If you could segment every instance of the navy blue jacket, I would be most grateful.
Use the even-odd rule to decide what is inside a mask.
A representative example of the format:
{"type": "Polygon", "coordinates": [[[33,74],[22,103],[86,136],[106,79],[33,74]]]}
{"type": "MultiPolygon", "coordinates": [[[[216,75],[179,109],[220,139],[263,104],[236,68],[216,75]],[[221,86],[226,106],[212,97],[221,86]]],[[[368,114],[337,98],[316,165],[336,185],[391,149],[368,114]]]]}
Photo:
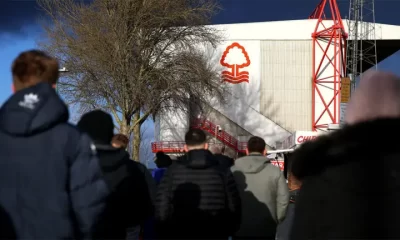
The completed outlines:
{"type": "Polygon", "coordinates": [[[94,147],[89,137],[83,134],[67,122],[69,116],[67,107],[50,85],[42,83],[35,86],[19,91],[9,98],[0,110],[0,208],[2,209],[0,219],[0,238],[37,239],[90,239],[98,216],[103,209],[108,190],[103,179],[94,147]],[[8,225],[7,231],[1,231],[8,225]]]}

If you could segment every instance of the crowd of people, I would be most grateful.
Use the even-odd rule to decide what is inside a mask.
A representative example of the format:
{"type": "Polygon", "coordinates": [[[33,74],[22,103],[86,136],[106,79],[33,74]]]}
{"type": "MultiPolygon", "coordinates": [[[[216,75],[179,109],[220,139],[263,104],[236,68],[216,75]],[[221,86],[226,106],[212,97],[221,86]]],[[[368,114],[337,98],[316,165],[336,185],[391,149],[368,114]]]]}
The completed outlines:
{"type": "Polygon", "coordinates": [[[347,126],[331,134],[322,136],[303,145],[290,156],[290,171],[301,183],[301,190],[295,201],[295,212],[286,234],[277,234],[277,230],[287,217],[290,195],[286,178],[280,169],[272,164],[268,156],[264,139],[254,136],[249,139],[245,156],[235,160],[225,155],[223,148],[209,147],[207,136],[201,129],[189,129],[185,136],[185,154],[175,160],[161,152],[157,153],[155,161],[157,168],[150,172],[141,162],[132,160],[126,150],[130,139],[122,134],[113,134],[115,129],[111,115],[101,110],[94,110],[83,115],[76,126],[68,123],[68,108],[54,89],[59,77],[57,60],[37,49],[21,53],[12,64],[13,87],[14,93],[0,108],[0,239],[230,239],[289,239],[293,240],[320,239],[400,239],[397,222],[400,211],[397,202],[400,173],[398,167],[399,154],[396,141],[382,141],[389,133],[383,129],[390,129],[390,134],[396,136],[400,125],[400,79],[392,74],[376,72],[366,74],[350,102],[346,115],[347,126]]]}

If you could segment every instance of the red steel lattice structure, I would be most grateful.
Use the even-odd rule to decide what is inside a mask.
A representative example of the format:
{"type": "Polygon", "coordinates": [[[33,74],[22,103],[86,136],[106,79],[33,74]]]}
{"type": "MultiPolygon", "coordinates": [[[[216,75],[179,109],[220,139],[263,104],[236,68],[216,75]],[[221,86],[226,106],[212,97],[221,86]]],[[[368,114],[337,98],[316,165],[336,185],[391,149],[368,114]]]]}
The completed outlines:
{"type": "Polygon", "coordinates": [[[313,47],[312,58],[312,75],[312,131],[327,129],[328,124],[338,124],[340,119],[339,113],[340,103],[340,87],[341,79],[345,76],[346,66],[346,41],[348,36],[345,30],[338,6],[336,0],[322,0],[308,19],[317,19],[317,23],[314,31],[312,34],[312,43],[313,47]],[[320,101],[322,107],[317,105],[320,101]],[[317,55],[322,53],[322,57],[317,55]]]}
{"type": "MultiPolygon", "coordinates": [[[[338,6],[336,0],[322,0],[309,17],[309,19],[316,19],[317,23],[314,31],[312,34],[312,43],[313,47],[312,60],[312,130],[326,129],[330,123],[335,124],[339,123],[340,118],[339,114],[340,102],[340,85],[342,77],[345,76],[346,66],[346,41],[348,36],[345,30],[338,6]],[[321,110],[317,104],[319,101],[323,106],[321,110]],[[327,94],[328,90],[332,94],[327,94]]],[[[195,124],[191,127],[198,127],[210,133],[223,143],[239,152],[244,152],[247,146],[246,143],[239,142],[225,131],[215,132],[216,125],[207,120],[201,120],[197,119],[195,124]]],[[[152,152],[162,151],[170,153],[183,152],[184,142],[156,142],[152,143],[152,152]]]]}

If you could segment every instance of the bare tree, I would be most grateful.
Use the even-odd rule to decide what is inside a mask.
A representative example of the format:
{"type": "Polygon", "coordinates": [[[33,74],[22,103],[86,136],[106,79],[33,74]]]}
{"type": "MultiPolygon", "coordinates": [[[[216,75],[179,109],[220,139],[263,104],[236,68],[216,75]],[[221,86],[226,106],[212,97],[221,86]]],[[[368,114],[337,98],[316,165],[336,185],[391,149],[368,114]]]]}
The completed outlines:
{"type": "Polygon", "coordinates": [[[212,0],[94,0],[91,4],[78,3],[74,0],[37,0],[45,15],[43,23],[45,34],[39,43],[42,48],[60,59],[62,65],[71,72],[59,82],[59,92],[70,105],[77,104],[82,112],[97,108],[111,112],[119,126],[120,132],[130,136],[132,132],[134,136],[132,143],[133,149],[132,159],[138,160],[140,149],[140,129],[145,120],[166,109],[179,108],[187,110],[189,98],[193,96],[206,103],[211,95],[223,99],[223,92],[218,74],[200,49],[204,46],[216,46],[220,40],[220,32],[207,25],[219,6],[212,0]]]}

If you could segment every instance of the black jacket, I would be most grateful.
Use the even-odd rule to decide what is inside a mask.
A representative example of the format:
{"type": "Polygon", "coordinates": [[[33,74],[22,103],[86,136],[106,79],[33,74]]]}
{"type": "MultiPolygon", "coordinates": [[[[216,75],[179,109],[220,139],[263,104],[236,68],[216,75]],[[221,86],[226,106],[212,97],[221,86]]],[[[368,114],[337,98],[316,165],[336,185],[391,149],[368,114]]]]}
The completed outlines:
{"type": "Polygon", "coordinates": [[[97,227],[96,238],[101,239],[126,239],[126,229],[143,223],[153,212],[153,207],[146,178],[145,173],[141,164],[130,160],[129,155],[125,150],[113,148],[112,146],[96,144],[101,167],[103,171],[104,177],[111,193],[107,201],[106,207],[101,217],[101,221],[97,227]]]}
{"type": "Polygon", "coordinates": [[[177,239],[179,238],[188,239],[201,238],[199,239],[222,238],[226,238],[233,235],[237,231],[240,224],[241,205],[238,191],[230,170],[221,168],[211,152],[204,150],[195,150],[187,152],[188,154],[180,158],[168,168],[158,188],[156,200],[156,230],[159,238],[177,239]]]}
{"type": "Polygon", "coordinates": [[[12,225],[17,239],[87,239],[91,237],[93,227],[99,214],[103,209],[108,190],[103,178],[94,147],[87,135],[83,134],[67,122],[69,117],[67,107],[49,84],[42,83],[17,92],[7,100],[0,110],[0,200],[1,216],[0,237],[11,238],[10,236],[4,236],[4,230],[12,225]],[[7,223],[7,219],[12,222],[7,223]]]}
{"type": "Polygon", "coordinates": [[[214,154],[215,157],[219,163],[221,167],[228,169],[232,167],[234,164],[234,159],[222,154],[214,154]]]}
{"type": "Polygon", "coordinates": [[[319,239],[400,239],[400,232],[397,228],[400,224],[400,210],[399,206],[400,192],[400,150],[398,138],[400,134],[400,119],[381,119],[350,126],[326,136],[321,136],[315,141],[304,143],[292,156],[292,173],[303,182],[296,204],[294,221],[291,236],[292,240],[319,239]]]}

